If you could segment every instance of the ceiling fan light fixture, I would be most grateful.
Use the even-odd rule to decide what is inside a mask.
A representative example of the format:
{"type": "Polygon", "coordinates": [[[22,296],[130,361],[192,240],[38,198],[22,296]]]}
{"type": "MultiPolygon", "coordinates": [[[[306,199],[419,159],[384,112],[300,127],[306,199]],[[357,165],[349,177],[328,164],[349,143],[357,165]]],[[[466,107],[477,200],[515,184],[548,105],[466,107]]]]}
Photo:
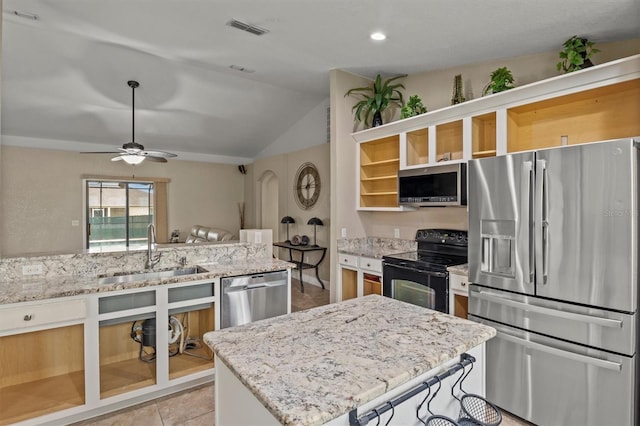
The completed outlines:
{"type": "Polygon", "coordinates": [[[140,155],[132,155],[128,154],[126,155],[122,155],[115,158],[120,158],[123,160],[127,163],[132,165],[136,165],[141,163],[144,161],[145,157],[140,155]]]}

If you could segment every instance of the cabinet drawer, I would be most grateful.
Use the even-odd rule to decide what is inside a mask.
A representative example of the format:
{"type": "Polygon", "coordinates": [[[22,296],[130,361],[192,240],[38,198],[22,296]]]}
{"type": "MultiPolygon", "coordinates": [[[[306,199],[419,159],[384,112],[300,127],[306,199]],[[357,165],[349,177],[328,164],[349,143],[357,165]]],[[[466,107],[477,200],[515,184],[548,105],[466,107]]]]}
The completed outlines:
{"type": "Polygon", "coordinates": [[[63,322],[78,319],[83,319],[86,315],[86,309],[85,300],[79,299],[70,301],[45,303],[37,305],[5,309],[0,311],[0,331],[30,327],[63,322]]]}
{"type": "Polygon", "coordinates": [[[449,285],[451,290],[454,290],[468,294],[468,277],[465,275],[461,275],[450,273],[449,278],[449,285]]]}
{"type": "Polygon", "coordinates": [[[359,267],[364,270],[375,272],[382,273],[382,263],[381,259],[377,259],[364,257],[360,257],[359,262],[359,267]]]}
{"type": "Polygon", "coordinates": [[[357,256],[341,253],[339,253],[339,263],[345,265],[349,265],[353,267],[357,267],[358,265],[358,258],[357,256]]]}

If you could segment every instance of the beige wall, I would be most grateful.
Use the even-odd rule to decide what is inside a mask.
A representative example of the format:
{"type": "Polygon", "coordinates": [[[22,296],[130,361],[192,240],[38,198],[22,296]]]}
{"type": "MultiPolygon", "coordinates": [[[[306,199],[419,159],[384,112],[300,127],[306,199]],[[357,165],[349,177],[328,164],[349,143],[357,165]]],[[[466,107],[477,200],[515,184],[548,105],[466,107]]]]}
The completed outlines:
{"type": "MultiPolygon", "coordinates": [[[[555,68],[558,61],[558,52],[554,51],[475,64],[454,68],[408,76],[404,81],[406,99],[411,95],[418,94],[429,111],[449,106],[453,90],[453,79],[456,74],[462,74],[465,96],[466,100],[482,97],[482,92],[489,81],[491,72],[500,67],[506,66],[511,70],[514,77],[516,87],[562,74],[555,68]]],[[[598,64],[640,53],[640,39],[595,45],[602,51],[593,57],[593,63],[598,64]]]]}
{"type": "Polygon", "coordinates": [[[165,164],[146,162],[134,168],[121,162],[111,162],[109,155],[95,155],[49,150],[21,148],[7,145],[1,147],[0,177],[3,205],[1,210],[2,254],[6,256],[20,254],[46,252],[71,252],[83,249],[83,175],[121,176],[129,179],[135,171],[135,177],[161,177],[171,179],[168,188],[168,215],[169,233],[174,229],[181,229],[181,240],[185,239],[192,225],[196,224],[224,228],[237,235],[239,228],[238,203],[244,200],[244,177],[234,165],[172,160],[165,164]],[[72,226],[72,220],[78,220],[81,226],[72,226]]]}
{"type": "MultiPolygon", "coordinates": [[[[253,203],[253,222],[256,227],[262,227],[260,220],[260,180],[267,173],[273,172],[278,180],[278,198],[277,202],[278,219],[288,215],[293,217],[297,223],[290,225],[289,229],[290,235],[308,235],[313,242],[313,226],[306,224],[311,217],[319,217],[325,225],[317,227],[317,244],[327,247],[331,240],[330,235],[330,187],[331,183],[330,174],[330,144],[324,143],[312,147],[284,154],[258,159],[251,166],[251,171],[253,182],[252,194],[247,193],[247,203],[253,203]],[[299,167],[306,162],[311,162],[318,168],[322,185],[320,196],[316,205],[309,210],[303,210],[296,203],[293,190],[295,177],[299,167]]],[[[330,272],[330,261],[329,252],[320,267],[320,277],[324,280],[329,280],[330,272]]],[[[273,231],[274,241],[281,241],[286,239],[286,226],[281,224],[273,231]]],[[[288,251],[280,251],[278,256],[283,259],[288,257],[288,251]]],[[[304,272],[312,274],[314,270],[309,270],[304,272]]]]}
{"type": "MultiPolygon", "coordinates": [[[[466,208],[424,208],[411,212],[356,212],[356,143],[351,136],[352,132],[361,130],[362,126],[354,124],[351,107],[357,101],[353,98],[343,96],[348,89],[370,84],[366,78],[335,69],[330,74],[330,98],[332,130],[331,143],[332,203],[332,252],[332,261],[335,262],[336,239],[340,237],[342,228],[346,228],[348,237],[376,236],[393,237],[395,228],[399,228],[401,238],[414,239],[416,229],[444,227],[455,229],[467,229],[468,223],[466,208]]],[[[406,98],[417,93],[430,111],[450,105],[454,76],[462,73],[466,99],[479,98],[492,70],[506,65],[512,72],[518,86],[559,75],[556,66],[559,52],[555,51],[464,66],[408,76],[404,80],[406,98]]],[[[602,51],[595,56],[593,62],[597,64],[640,53],[640,39],[596,45],[602,51]]],[[[398,118],[399,111],[384,115],[385,123],[398,118]]],[[[331,271],[331,282],[335,283],[335,271],[331,271]]]]}

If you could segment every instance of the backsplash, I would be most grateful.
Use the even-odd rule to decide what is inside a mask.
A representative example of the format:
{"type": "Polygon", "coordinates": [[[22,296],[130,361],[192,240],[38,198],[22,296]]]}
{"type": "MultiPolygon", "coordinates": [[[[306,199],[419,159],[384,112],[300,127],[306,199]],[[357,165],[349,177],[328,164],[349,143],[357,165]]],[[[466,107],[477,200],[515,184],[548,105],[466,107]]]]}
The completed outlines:
{"type": "MultiPolygon", "coordinates": [[[[144,270],[147,254],[146,249],[127,252],[92,253],[63,254],[7,258],[0,259],[0,275],[3,281],[30,278],[48,278],[61,275],[82,276],[96,276],[100,274],[111,274],[118,272],[127,271],[131,272],[144,270]],[[33,271],[38,271],[32,275],[23,275],[23,267],[27,267],[33,271]]],[[[269,251],[270,247],[266,244],[240,243],[216,243],[214,244],[180,244],[173,247],[166,247],[158,248],[157,252],[162,254],[159,263],[153,268],[157,270],[179,266],[181,257],[186,257],[186,265],[209,264],[227,264],[254,259],[267,259],[271,258],[269,251]]]]}
{"type": "Polygon", "coordinates": [[[360,238],[343,238],[337,240],[337,248],[339,252],[349,253],[359,255],[374,257],[379,257],[387,254],[413,251],[417,250],[417,244],[415,240],[410,240],[393,238],[377,237],[362,237],[360,238]]]}

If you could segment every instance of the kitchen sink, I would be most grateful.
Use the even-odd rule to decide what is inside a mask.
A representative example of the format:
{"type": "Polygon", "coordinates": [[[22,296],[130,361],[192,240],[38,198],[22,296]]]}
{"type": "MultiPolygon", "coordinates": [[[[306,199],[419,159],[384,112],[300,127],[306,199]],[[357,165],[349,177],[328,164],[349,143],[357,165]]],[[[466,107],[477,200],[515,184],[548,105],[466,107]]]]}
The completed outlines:
{"type": "Polygon", "coordinates": [[[98,284],[119,284],[140,281],[163,279],[200,273],[207,272],[207,270],[199,266],[193,266],[195,267],[179,268],[172,268],[160,270],[139,271],[133,272],[120,272],[108,275],[98,275],[98,284]]]}

